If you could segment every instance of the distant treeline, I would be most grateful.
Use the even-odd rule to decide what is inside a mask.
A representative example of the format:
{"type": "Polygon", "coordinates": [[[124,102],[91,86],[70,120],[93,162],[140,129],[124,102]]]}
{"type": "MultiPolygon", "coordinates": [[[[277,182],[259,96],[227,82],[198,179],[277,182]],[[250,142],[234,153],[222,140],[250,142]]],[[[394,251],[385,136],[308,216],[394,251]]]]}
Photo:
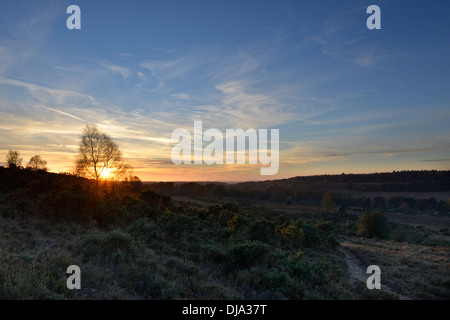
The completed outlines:
{"type": "Polygon", "coordinates": [[[382,197],[352,196],[353,192],[369,191],[374,192],[443,192],[450,191],[450,171],[404,171],[400,172],[365,174],[350,174],[301,177],[273,181],[249,182],[235,184],[186,182],[188,183],[161,182],[145,184],[148,188],[165,195],[203,197],[227,197],[235,199],[250,199],[259,201],[280,202],[288,204],[316,204],[321,202],[325,192],[330,191],[334,202],[338,205],[354,206],[366,208],[395,209],[436,210],[450,211],[450,203],[446,201],[439,201],[433,197],[425,199],[416,199],[412,197],[393,196],[386,198],[382,197]]]}
{"type": "Polygon", "coordinates": [[[248,189],[252,187],[258,189],[272,187],[282,187],[290,189],[300,189],[304,188],[315,189],[325,188],[326,189],[334,189],[356,191],[385,192],[435,192],[450,191],[450,170],[444,171],[430,170],[432,171],[395,171],[390,173],[352,174],[330,175],[307,176],[271,181],[238,183],[235,187],[248,189]]]}

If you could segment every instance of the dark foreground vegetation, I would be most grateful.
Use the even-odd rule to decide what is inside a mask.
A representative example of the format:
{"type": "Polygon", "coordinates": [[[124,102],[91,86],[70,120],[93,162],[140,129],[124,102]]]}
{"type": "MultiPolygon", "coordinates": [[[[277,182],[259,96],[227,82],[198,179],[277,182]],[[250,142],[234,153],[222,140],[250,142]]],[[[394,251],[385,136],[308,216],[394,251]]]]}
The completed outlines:
{"type": "MultiPolygon", "coordinates": [[[[56,174],[33,170],[13,168],[0,168],[0,299],[283,299],[388,299],[399,298],[391,291],[368,290],[363,281],[353,281],[341,242],[347,243],[345,249],[369,263],[382,264],[384,260],[377,260],[384,252],[373,248],[380,238],[402,241],[408,238],[412,244],[430,251],[436,261],[427,272],[433,274],[432,282],[423,283],[423,277],[415,275],[419,284],[409,284],[405,292],[412,298],[448,299],[450,283],[448,259],[449,251],[445,238],[449,230],[433,231],[389,223],[383,213],[369,210],[362,216],[344,211],[327,213],[319,207],[293,208],[291,203],[284,209],[250,205],[243,201],[210,201],[207,205],[184,201],[175,201],[165,192],[157,193],[136,179],[105,185],[71,175],[56,174]],[[69,265],[78,265],[82,272],[82,289],[71,291],[66,288],[66,270],[69,265]],[[353,247],[347,244],[351,237],[360,239],[353,247]],[[373,251],[364,246],[364,241],[370,241],[373,251]],[[405,238],[395,239],[397,233],[405,238]]],[[[409,277],[408,272],[422,272],[426,270],[407,269],[409,265],[418,267],[413,254],[403,257],[404,268],[394,269],[402,275],[402,282],[409,277]]],[[[400,286],[392,276],[390,280],[393,287],[400,286]]],[[[390,242],[383,242],[388,248],[390,242]]]]}

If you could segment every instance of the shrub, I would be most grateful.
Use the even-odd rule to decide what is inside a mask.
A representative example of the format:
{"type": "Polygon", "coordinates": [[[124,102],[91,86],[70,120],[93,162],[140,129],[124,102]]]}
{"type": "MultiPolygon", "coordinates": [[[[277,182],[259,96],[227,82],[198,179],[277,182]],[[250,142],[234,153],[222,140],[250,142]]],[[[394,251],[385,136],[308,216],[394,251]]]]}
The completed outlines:
{"type": "MultiPolygon", "coordinates": [[[[151,209],[148,213],[148,217],[149,216],[155,217],[160,211],[163,206],[163,200],[161,196],[157,193],[151,190],[147,190],[143,192],[142,192],[140,196],[141,199],[149,204],[151,209]]],[[[168,202],[168,198],[164,201],[168,202]]]]}
{"type": "Polygon", "coordinates": [[[187,214],[181,213],[175,213],[168,211],[166,211],[159,217],[157,221],[163,228],[166,231],[172,235],[177,237],[181,236],[182,233],[186,231],[192,231],[196,226],[196,222],[193,217],[187,214]]]}
{"type": "Polygon", "coordinates": [[[147,244],[149,244],[156,238],[158,231],[157,227],[154,221],[150,219],[146,218],[141,218],[130,223],[128,228],[128,232],[138,241],[142,241],[147,244]]]}
{"type": "Polygon", "coordinates": [[[273,236],[273,231],[274,227],[273,223],[269,222],[268,220],[262,219],[253,219],[248,227],[248,238],[251,240],[256,240],[264,242],[269,242],[270,240],[273,236]]]}
{"type": "Polygon", "coordinates": [[[305,238],[304,230],[296,224],[292,223],[284,227],[278,228],[277,227],[277,232],[279,236],[283,243],[296,244],[297,244],[305,238]]]}
{"type": "Polygon", "coordinates": [[[226,254],[227,263],[229,268],[237,267],[248,268],[256,264],[262,263],[266,261],[270,250],[270,246],[259,241],[245,241],[245,242],[237,244],[231,247],[226,254]]]}
{"type": "Polygon", "coordinates": [[[310,264],[308,259],[303,259],[304,253],[299,249],[295,256],[288,256],[280,259],[280,265],[287,271],[290,276],[300,279],[309,281],[311,275],[311,271],[310,264]]]}
{"type": "Polygon", "coordinates": [[[328,221],[324,221],[316,224],[317,229],[322,232],[326,233],[331,232],[335,230],[335,227],[332,222],[328,221]]]}
{"type": "Polygon", "coordinates": [[[386,216],[382,212],[378,211],[372,211],[370,212],[366,211],[363,215],[357,222],[357,233],[370,238],[375,236],[382,239],[386,239],[389,234],[389,227],[386,216]]]}
{"type": "Polygon", "coordinates": [[[220,247],[214,244],[206,244],[201,247],[201,248],[204,252],[204,254],[206,259],[216,263],[221,263],[226,259],[225,255],[224,250],[220,247]]]}
{"type": "Polygon", "coordinates": [[[65,191],[55,194],[45,194],[41,195],[38,201],[38,207],[41,213],[46,217],[56,219],[62,219],[80,222],[87,222],[92,214],[89,209],[90,195],[86,193],[78,192],[77,193],[70,191],[65,191]]]}
{"type": "Polygon", "coordinates": [[[89,236],[80,244],[81,252],[83,253],[85,261],[97,256],[103,256],[109,258],[109,259],[120,260],[115,262],[122,262],[122,260],[126,260],[129,256],[134,256],[136,247],[135,239],[131,235],[120,230],[114,230],[107,232],[93,234],[89,236]]]}
{"type": "Polygon", "coordinates": [[[340,244],[339,240],[337,238],[334,233],[330,233],[326,235],[325,240],[325,241],[329,246],[334,247],[339,246],[340,244]]]}
{"type": "Polygon", "coordinates": [[[318,232],[318,229],[313,225],[309,223],[306,223],[303,227],[304,240],[302,241],[308,246],[313,246],[317,245],[321,243],[321,238],[318,232]]]}
{"type": "Polygon", "coordinates": [[[235,214],[227,223],[228,229],[232,231],[239,231],[243,229],[249,222],[249,219],[243,215],[235,214]]]}
{"type": "Polygon", "coordinates": [[[392,230],[391,235],[391,239],[397,242],[407,242],[408,240],[408,231],[405,225],[396,225],[394,229],[392,230]]]}

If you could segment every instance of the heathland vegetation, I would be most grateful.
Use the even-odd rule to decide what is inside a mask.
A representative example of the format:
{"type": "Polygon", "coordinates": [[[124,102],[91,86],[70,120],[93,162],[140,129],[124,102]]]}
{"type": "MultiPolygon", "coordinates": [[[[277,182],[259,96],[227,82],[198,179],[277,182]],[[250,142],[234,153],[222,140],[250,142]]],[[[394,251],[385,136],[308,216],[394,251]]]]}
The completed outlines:
{"type": "MultiPolygon", "coordinates": [[[[196,195],[188,201],[191,193],[178,191],[184,198],[154,189],[135,177],[99,187],[96,181],[68,174],[59,174],[13,166],[0,169],[0,298],[15,299],[94,299],[98,298],[143,299],[381,299],[398,298],[397,293],[413,298],[449,299],[449,228],[434,228],[389,221],[389,212],[367,209],[365,213],[348,209],[331,211],[320,204],[298,205],[295,198],[289,204],[216,197],[196,195]],[[370,263],[392,271],[384,279],[390,290],[368,290],[363,281],[354,281],[346,257],[349,253],[355,257],[363,270],[370,263]],[[82,289],[71,291],[66,288],[66,267],[77,264],[82,269],[82,289]]],[[[444,210],[439,216],[428,215],[435,219],[448,219],[448,212],[444,210]]],[[[178,188],[195,192],[185,184],[174,184],[174,192],[178,188]]],[[[236,186],[219,184],[217,188],[232,188],[236,186]]],[[[327,195],[324,203],[329,205],[330,200],[327,195]]]]}

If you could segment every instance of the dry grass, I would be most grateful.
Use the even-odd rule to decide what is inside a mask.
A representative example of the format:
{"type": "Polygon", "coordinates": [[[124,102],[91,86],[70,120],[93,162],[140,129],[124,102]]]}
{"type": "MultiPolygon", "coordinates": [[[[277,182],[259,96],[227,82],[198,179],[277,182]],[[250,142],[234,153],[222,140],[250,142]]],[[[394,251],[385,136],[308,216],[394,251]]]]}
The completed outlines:
{"type": "Polygon", "coordinates": [[[163,244],[158,247],[145,246],[125,231],[117,231],[100,230],[94,227],[86,228],[74,223],[49,223],[38,218],[27,217],[23,220],[19,217],[11,218],[0,217],[0,299],[159,299],[236,299],[243,298],[233,286],[220,283],[213,278],[214,272],[196,262],[182,256],[178,252],[168,253],[171,248],[163,244]],[[71,291],[66,288],[66,268],[73,264],[81,267],[82,275],[82,290],[71,291]]]}
{"type": "Polygon", "coordinates": [[[376,240],[361,238],[348,238],[346,246],[359,260],[361,264],[366,267],[370,265],[377,265],[381,268],[382,274],[382,282],[396,291],[404,295],[413,299],[450,299],[450,249],[439,247],[435,248],[426,246],[406,243],[399,243],[391,241],[376,240]]]}

